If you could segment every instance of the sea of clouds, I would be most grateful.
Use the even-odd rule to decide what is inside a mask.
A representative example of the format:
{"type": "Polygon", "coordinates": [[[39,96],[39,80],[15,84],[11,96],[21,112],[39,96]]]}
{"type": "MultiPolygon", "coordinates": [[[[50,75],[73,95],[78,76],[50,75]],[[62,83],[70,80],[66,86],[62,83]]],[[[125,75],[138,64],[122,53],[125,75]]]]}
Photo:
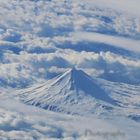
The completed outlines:
{"type": "Polygon", "coordinates": [[[19,87],[25,87],[31,84],[49,79],[65,71],[70,68],[75,67],[85,70],[93,77],[97,77],[104,78],[111,81],[123,82],[131,84],[140,84],[140,72],[139,74],[140,66],[140,46],[139,48],[140,40],[140,17],[138,13],[138,1],[134,2],[129,1],[125,6],[126,0],[116,2],[112,0],[110,0],[107,5],[105,0],[101,1],[87,1],[83,0],[77,1],[58,0],[46,1],[20,1],[16,0],[12,1],[9,0],[1,1],[0,2],[0,76],[0,83],[2,86],[19,87]]]}

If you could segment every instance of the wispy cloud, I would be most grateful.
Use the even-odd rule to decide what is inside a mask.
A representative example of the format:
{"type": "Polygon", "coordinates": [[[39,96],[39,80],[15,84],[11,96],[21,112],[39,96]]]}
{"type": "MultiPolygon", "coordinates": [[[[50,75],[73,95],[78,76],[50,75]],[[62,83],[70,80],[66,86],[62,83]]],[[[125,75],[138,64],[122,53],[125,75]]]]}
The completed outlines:
{"type": "Polygon", "coordinates": [[[73,40],[78,41],[87,41],[96,42],[103,43],[115,46],[115,47],[119,47],[124,49],[136,52],[139,52],[140,54],[140,41],[138,40],[126,39],[128,38],[114,36],[103,34],[98,33],[82,32],[77,32],[75,33],[71,33],[71,38],[72,36],[73,40]]]}

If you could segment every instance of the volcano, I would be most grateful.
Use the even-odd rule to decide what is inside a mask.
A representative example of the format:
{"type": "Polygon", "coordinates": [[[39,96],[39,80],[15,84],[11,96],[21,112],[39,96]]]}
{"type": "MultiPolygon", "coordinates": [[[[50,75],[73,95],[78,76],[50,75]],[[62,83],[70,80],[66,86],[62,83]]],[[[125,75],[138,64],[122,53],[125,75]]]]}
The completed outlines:
{"type": "MultiPolygon", "coordinates": [[[[22,92],[17,93],[16,95],[20,97],[21,100],[28,104],[34,105],[46,109],[55,111],[71,113],[76,113],[80,111],[78,110],[84,109],[87,111],[88,109],[93,111],[95,109],[102,104],[107,104],[105,105],[113,106],[117,105],[115,101],[96,83],[96,81],[83,71],[74,68],[67,71],[63,74],[56,77],[44,83],[38,84],[32,87],[28,88],[22,92]]],[[[82,111],[80,112],[84,112],[86,111],[82,111]]]]}

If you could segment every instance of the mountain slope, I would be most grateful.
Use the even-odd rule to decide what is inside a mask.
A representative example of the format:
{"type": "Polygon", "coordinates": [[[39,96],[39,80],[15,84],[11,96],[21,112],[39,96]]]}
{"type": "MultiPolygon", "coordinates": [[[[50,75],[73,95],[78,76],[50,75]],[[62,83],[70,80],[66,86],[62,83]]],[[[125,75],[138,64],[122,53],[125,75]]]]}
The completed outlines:
{"type": "Polygon", "coordinates": [[[101,113],[111,111],[114,107],[118,106],[118,103],[107,94],[91,77],[81,70],[78,70],[74,68],[67,71],[63,74],[53,79],[41,84],[22,90],[17,91],[14,95],[16,97],[28,104],[34,105],[46,109],[56,111],[69,113],[74,114],[86,114],[86,113],[90,114],[94,113],[95,114],[101,112],[101,113]],[[106,108],[102,108],[102,106],[106,106],[106,108]]]}
{"type": "Polygon", "coordinates": [[[139,86],[127,85],[127,84],[112,82],[105,80],[97,78],[92,78],[81,70],[74,69],[70,69],[63,74],[45,82],[37,83],[35,85],[28,88],[17,90],[8,89],[4,92],[0,94],[0,97],[6,96],[12,98],[16,98],[14,99],[20,100],[27,104],[37,106],[44,109],[53,111],[58,112],[62,112],[68,114],[75,114],[87,116],[91,115],[95,115],[104,117],[117,116],[124,116],[134,120],[139,121],[139,105],[140,107],[139,100],[139,86]]]}

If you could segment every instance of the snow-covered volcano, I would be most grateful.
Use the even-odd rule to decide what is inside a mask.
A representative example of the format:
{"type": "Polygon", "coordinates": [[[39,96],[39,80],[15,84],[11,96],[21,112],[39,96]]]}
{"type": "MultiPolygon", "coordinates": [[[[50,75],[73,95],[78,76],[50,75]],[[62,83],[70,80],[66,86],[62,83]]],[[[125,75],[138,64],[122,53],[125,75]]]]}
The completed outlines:
{"type": "Polygon", "coordinates": [[[106,110],[101,111],[100,108],[102,105],[111,106],[107,108],[107,109],[112,107],[113,106],[117,105],[116,101],[111,98],[96,82],[97,81],[91,78],[91,77],[81,70],[78,70],[74,68],[67,71],[63,74],[46,82],[26,89],[27,90],[21,91],[21,90],[16,93],[16,97],[18,97],[26,103],[44,108],[44,109],[48,109],[50,110],[63,112],[70,113],[82,114],[87,112],[90,113],[94,113],[98,111],[104,112],[106,110]]]}

